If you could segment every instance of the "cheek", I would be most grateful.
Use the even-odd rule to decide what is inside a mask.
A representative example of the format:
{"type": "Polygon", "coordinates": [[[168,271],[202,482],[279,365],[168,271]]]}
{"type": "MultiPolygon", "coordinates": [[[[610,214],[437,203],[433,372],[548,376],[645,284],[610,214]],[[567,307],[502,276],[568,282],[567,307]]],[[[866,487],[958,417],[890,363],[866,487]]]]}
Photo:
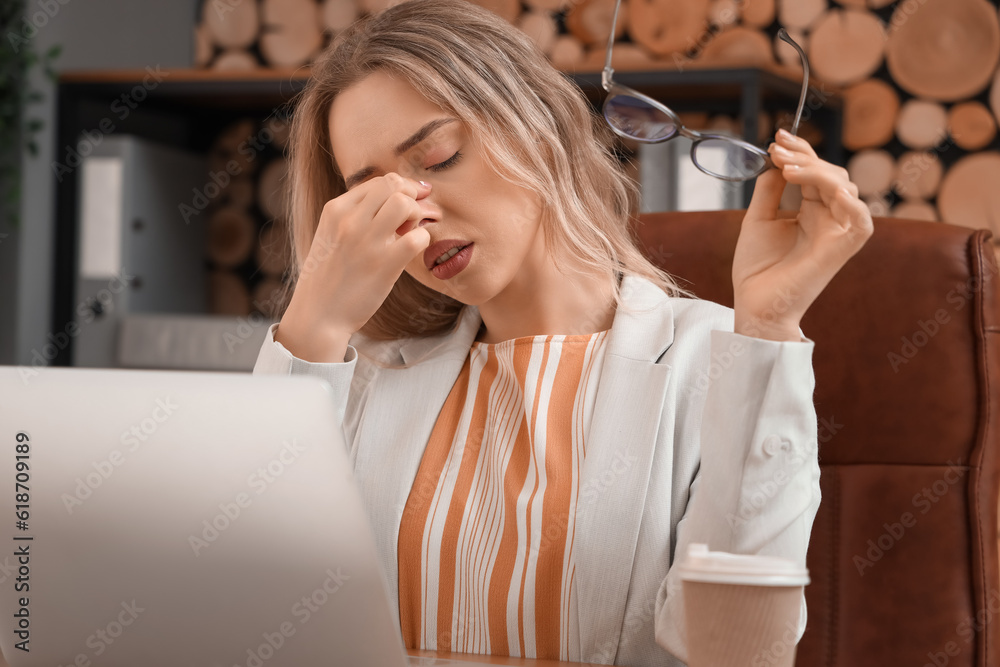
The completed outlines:
{"type": "Polygon", "coordinates": [[[426,268],[424,265],[422,253],[415,257],[406,265],[404,269],[409,275],[423,284],[427,285],[427,278],[430,277],[426,268]]]}
{"type": "Polygon", "coordinates": [[[490,234],[501,243],[501,248],[507,248],[508,254],[513,253],[522,254],[534,245],[541,230],[540,210],[536,201],[520,192],[514,192],[505,204],[496,208],[497,216],[494,220],[490,234]]]}

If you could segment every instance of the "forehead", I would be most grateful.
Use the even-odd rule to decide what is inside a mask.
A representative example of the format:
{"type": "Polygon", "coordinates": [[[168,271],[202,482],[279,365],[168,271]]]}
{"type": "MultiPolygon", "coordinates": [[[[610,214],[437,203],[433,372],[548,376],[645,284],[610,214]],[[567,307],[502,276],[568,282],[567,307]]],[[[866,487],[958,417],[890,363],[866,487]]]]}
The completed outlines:
{"type": "Polygon", "coordinates": [[[346,89],[335,98],[330,108],[328,120],[331,140],[331,149],[340,172],[346,177],[358,169],[394,158],[393,149],[431,120],[446,115],[440,108],[423,97],[406,81],[378,70],[346,89]]]}

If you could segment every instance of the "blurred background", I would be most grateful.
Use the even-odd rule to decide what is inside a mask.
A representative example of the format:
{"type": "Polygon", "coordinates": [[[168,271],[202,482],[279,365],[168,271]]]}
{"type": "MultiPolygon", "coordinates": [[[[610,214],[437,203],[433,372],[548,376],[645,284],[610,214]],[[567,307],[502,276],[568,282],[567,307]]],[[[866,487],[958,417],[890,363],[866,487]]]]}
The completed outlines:
{"type": "MultiPolygon", "coordinates": [[[[282,194],[290,101],[307,80],[309,63],[353,20],[392,4],[383,0],[132,0],[8,0],[0,14],[3,35],[0,101],[0,364],[24,365],[26,378],[47,365],[250,370],[268,324],[279,317],[288,270],[287,222],[282,194]]],[[[604,95],[598,84],[608,36],[614,29],[616,80],[665,102],[693,129],[727,133],[765,147],[779,127],[790,127],[803,74],[795,50],[775,38],[783,26],[809,56],[812,76],[800,133],[827,159],[847,167],[874,215],[990,227],[1000,236],[1000,157],[997,121],[1000,116],[1000,19],[996,2],[982,0],[623,0],[618,22],[612,27],[613,0],[477,0],[527,33],[551,62],[579,84],[597,113],[604,95]]],[[[642,190],[641,211],[743,208],[753,185],[718,182],[692,167],[687,140],[679,138],[658,145],[618,143],[614,150],[642,190]]],[[[789,188],[783,205],[797,208],[798,193],[789,188]]]]}

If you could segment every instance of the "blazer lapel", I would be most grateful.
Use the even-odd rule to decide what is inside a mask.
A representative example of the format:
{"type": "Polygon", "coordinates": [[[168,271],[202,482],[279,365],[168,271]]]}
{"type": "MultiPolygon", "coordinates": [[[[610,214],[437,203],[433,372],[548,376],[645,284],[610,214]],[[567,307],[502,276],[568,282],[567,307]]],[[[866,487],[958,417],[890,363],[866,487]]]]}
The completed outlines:
{"type": "MultiPolygon", "coordinates": [[[[622,627],[634,555],[670,368],[656,363],[673,340],[673,315],[665,292],[644,278],[624,275],[622,286],[623,307],[617,309],[610,331],[582,473],[576,521],[576,588],[580,612],[581,659],[606,662],[615,657],[622,627]]],[[[448,336],[405,341],[398,351],[405,368],[379,369],[359,428],[355,475],[372,524],[393,610],[398,615],[398,581],[397,540],[403,510],[437,417],[461,370],[482,321],[477,308],[469,306],[463,310],[455,330],[448,336]],[[401,414],[402,418],[384,419],[384,415],[401,414]]]]}
{"type": "Polygon", "coordinates": [[[673,316],[667,295],[650,281],[627,275],[622,284],[623,307],[618,308],[609,334],[579,488],[574,549],[576,557],[575,578],[579,612],[581,661],[610,663],[616,655],[622,629],[634,556],[655,446],[671,367],[656,362],[673,341],[673,316]]]}
{"type": "Polygon", "coordinates": [[[356,479],[373,527],[375,541],[386,580],[391,605],[398,618],[398,578],[397,547],[399,528],[405,504],[439,413],[459,374],[478,331],[481,320],[477,308],[468,305],[462,311],[455,329],[444,337],[409,339],[398,349],[405,367],[379,369],[372,382],[371,392],[357,435],[359,444],[354,462],[356,479]],[[388,415],[400,415],[389,420],[388,415]]]}

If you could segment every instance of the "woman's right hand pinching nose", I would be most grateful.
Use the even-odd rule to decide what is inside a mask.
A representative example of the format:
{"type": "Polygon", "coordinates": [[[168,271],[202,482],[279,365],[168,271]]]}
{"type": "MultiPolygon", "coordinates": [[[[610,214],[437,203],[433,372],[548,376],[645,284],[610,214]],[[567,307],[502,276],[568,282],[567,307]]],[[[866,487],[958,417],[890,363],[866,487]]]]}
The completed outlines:
{"type": "Polygon", "coordinates": [[[309,253],[304,261],[291,299],[278,327],[275,339],[298,358],[313,362],[343,362],[350,336],[364,325],[382,304],[406,265],[430,245],[430,234],[418,224],[426,216],[418,199],[429,194],[430,186],[392,172],[370,180],[325,203],[309,253]]]}

